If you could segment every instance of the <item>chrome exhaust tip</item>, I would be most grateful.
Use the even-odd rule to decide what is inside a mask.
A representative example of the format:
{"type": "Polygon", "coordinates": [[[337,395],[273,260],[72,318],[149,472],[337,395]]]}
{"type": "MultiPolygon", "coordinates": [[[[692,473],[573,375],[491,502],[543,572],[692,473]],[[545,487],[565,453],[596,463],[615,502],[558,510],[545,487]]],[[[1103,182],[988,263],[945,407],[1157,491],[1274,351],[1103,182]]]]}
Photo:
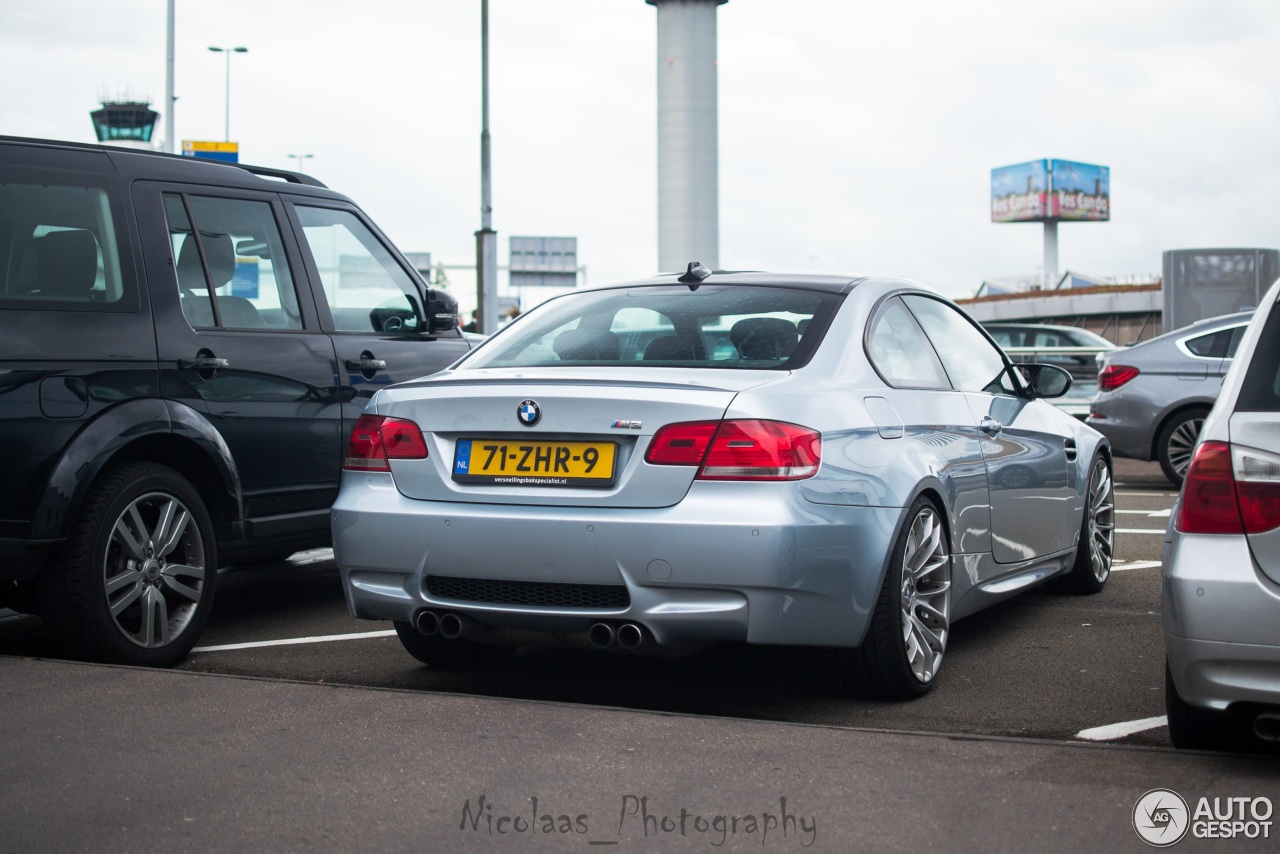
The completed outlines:
{"type": "Polygon", "coordinates": [[[625,650],[633,650],[639,647],[644,641],[644,633],[642,628],[635,624],[631,623],[626,623],[617,630],[617,641],[620,647],[625,650]]]}
{"type": "Polygon", "coordinates": [[[463,623],[459,615],[452,613],[447,613],[439,618],[439,631],[442,636],[447,639],[455,639],[461,635],[463,628],[463,623]]]}
{"type": "Polygon", "coordinates": [[[598,648],[603,649],[612,645],[615,639],[615,633],[613,627],[606,623],[599,622],[591,625],[588,631],[588,639],[592,646],[598,648]]]}
{"type": "Polygon", "coordinates": [[[1256,717],[1253,724],[1253,733],[1261,740],[1269,742],[1280,742],[1280,713],[1270,712],[1263,712],[1256,717]]]}
{"type": "Polygon", "coordinates": [[[437,616],[434,612],[428,610],[424,610],[419,612],[415,619],[414,624],[418,632],[423,635],[428,637],[433,636],[439,631],[439,620],[437,616]]]}

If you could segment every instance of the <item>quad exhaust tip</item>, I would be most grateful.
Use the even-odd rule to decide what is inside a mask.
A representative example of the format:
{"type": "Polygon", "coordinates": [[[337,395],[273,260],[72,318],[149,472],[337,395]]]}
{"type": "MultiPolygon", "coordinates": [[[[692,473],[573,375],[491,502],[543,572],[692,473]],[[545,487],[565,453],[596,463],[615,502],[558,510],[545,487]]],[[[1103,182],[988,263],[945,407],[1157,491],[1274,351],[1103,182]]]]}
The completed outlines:
{"type": "Polygon", "coordinates": [[[617,630],[617,642],[620,647],[625,650],[633,650],[639,647],[644,641],[644,632],[638,625],[631,623],[626,623],[617,630]]]}
{"type": "Polygon", "coordinates": [[[440,620],[434,612],[427,610],[420,611],[415,620],[415,626],[419,633],[425,636],[430,637],[438,633],[440,626],[440,620]]]}
{"type": "Polygon", "coordinates": [[[588,639],[592,646],[601,649],[607,648],[613,644],[615,640],[615,632],[612,626],[606,623],[599,622],[590,626],[588,633],[588,639]]]}
{"type": "Polygon", "coordinates": [[[453,639],[458,637],[462,634],[463,626],[462,620],[457,614],[451,613],[447,613],[439,618],[439,631],[442,636],[447,639],[453,639]]]}
{"type": "Polygon", "coordinates": [[[1280,713],[1272,712],[1263,712],[1256,717],[1253,726],[1254,734],[1261,740],[1269,742],[1280,742],[1280,713]]]}

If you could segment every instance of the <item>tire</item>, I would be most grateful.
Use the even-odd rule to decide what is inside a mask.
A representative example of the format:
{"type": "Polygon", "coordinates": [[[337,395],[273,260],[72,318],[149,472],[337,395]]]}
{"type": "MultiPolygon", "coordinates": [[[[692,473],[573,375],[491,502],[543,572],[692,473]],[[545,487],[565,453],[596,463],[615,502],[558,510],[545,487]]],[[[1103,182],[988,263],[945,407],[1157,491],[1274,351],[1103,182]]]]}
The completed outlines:
{"type": "Polygon", "coordinates": [[[1109,578],[1114,554],[1115,505],[1111,465],[1103,455],[1096,455],[1090,465],[1080,532],[1073,565],[1068,574],[1055,579],[1054,588],[1060,592],[1089,595],[1098,593],[1104,588],[1109,578]]]}
{"type": "Polygon", "coordinates": [[[906,700],[921,697],[935,685],[949,636],[951,590],[951,561],[946,530],[937,507],[923,496],[913,503],[897,538],[867,634],[859,648],[834,651],[836,675],[846,690],[860,696],[890,700],[906,700]]]}
{"type": "Polygon", "coordinates": [[[1207,414],[1206,410],[1196,409],[1178,413],[1163,427],[1157,439],[1156,456],[1166,477],[1177,487],[1181,487],[1191,460],[1193,452],[1207,414]]]}
{"type": "Polygon", "coordinates": [[[517,652],[515,647],[477,643],[461,638],[445,638],[439,634],[426,636],[417,631],[410,623],[395,620],[394,627],[401,644],[417,660],[435,669],[444,670],[473,670],[490,668],[503,664],[517,652]]]}
{"type": "Polygon", "coordinates": [[[43,581],[43,617],[69,644],[74,655],[92,660],[142,666],[169,667],[181,661],[195,644],[212,609],[216,579],[217,557],[211,522],[204,503],[192,485],[171,468],[151,462],[128,462],[108,470],[89,488],[66,541],[50,555],[43,581]]]}
{"type": "Polygon", "coordinates": [[[1224,712],[1192,706],[1182,699],[1177,692],[1169,666],[1166,660],[1165,677],[1165,696],[1168,727],[1171,741],[1178,749],[1212,750],[1228,750],[1237,746],[1238,739],[1228,715],[1224,712]]]}

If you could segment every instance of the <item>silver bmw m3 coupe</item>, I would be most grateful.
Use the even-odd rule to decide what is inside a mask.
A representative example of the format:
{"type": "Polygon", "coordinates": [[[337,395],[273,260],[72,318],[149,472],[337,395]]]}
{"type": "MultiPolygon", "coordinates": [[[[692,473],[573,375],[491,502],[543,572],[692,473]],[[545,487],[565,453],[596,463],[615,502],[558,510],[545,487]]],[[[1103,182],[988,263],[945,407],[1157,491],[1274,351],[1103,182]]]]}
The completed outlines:
{"type": "Polygon", "coordinates": [[[1054,365],[1012,365],[986,333],[951,302],[910,281],[886,278],[712,272],[692,263],[688,272],[568,294],[526,313],[444,372],[378,391],[351,436],[340,494],[332,512],[335,550],[350,610],[357,617],[392,621],[407,651],[430,666],[462,668],[500,663],[522,644],[557,642],[636,652],[690,649],[721,641],[825,647],[840,682],[858,694],[906,700],[935,685],[955,620],[1045,581],[1082,594],[1101,591],[1111,570],[1114,518],[1110,449],[1101,435],[1049,403],[1069,388],[1070,375],[1054,365]]]}

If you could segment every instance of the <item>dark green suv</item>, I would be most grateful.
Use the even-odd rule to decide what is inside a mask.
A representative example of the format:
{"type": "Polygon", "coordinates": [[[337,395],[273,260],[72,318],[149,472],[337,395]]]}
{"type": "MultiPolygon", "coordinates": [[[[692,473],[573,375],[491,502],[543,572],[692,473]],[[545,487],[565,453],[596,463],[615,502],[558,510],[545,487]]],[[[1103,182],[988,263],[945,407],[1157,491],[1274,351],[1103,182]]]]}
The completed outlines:
{"type": "Polygon", "coordinates": [[[414,269],[355,204],[307,176],[109,147],[0,137],[0,606],[40,614],[83,657],[142,665],[172,665],[192,648],[212,606],[217,568],[228,563],[270,559],[330,543],[329,508],[337,493],[347,437],[371,394],[385,385],[435,372],[467,352],[452,296],[426,286],[414,269]]]}

